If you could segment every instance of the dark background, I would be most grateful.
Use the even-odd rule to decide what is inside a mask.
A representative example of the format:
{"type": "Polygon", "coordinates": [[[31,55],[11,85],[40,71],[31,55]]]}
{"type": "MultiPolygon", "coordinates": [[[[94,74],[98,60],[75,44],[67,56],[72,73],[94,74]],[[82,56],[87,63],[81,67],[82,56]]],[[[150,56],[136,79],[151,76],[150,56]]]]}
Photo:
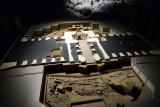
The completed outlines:
{"type": "MultiPolygon", "coordinates": [[[[29,25],[34,23],[40,20],[51,19],[61,19],[68,18],[66,19],[77,18],[82,18],[80,17],[71,17],[69,14],[68,16],[64,7],[64,1],[66,0],[4,0],[6,1],[1,1],[0,6],[0,60],[4,55],[5,53],[18,36],[22,31],[26,25],[29,25]]],[[[113,5],[110,12],[106,14],[101,14],[102,17],[98,17],[101,16],[97,14],[97,15],[89,17],[89,18],[104,19],[109,17],[111,18],[115,18],[117,19],[131,28],[153,43],[160,47],[160,20],[159,22],[160,16],[160,7],[159,9],[160,2],[157,0],[136,0],[138,1],[142,1],[140,4],[138,3],[134,5],[130,5],[124,2],[124,3],[116,5],[113,5]]]]}

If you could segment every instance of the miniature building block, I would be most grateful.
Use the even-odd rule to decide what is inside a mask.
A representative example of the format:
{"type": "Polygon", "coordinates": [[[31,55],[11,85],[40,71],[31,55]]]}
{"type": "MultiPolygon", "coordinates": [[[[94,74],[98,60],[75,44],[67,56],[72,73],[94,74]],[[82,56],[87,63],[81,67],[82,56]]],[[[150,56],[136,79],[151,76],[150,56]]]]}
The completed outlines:
{"type": "Polygon", "coordinates": [[[28,40],[28,38],[27,37],[23,37],[21,40],[21,42],[27,42],[28,40]]]}
{"type": "Polygon", "coordinates": [[[52,50],[51,55],[51,57],[60,57],[61,55],[61,50],[52,50]]]}
{"type": "Polygon", "coordinates": [[[38,41],[41,41],[42,39],[43,38],[38,38],[38,41]]]}
{"type": "Polygon", "coordinates": [[[101,63],[97,64],[98,71],[101,72],[105,70],[105,63],[101,63]]]}
{"type": "Polygon", "coordinates": [[[142,54],[144,55],[148,55],[145,51],[141,51],[142,54]]]}
{"type": "Polygon", "coordinates": [[[102,36],[106,36],[106,34],[101,34],[102,36]]]}
{"type": "Polygon", "coordinates": [[[103,41],[107,41],[107,39],[103,37],[100,39],[103,41]]]}
{"type": "Polygon", "coordinates": [[[97,64],[87,64],[87,72],[97,72],[99,70],[97,68],[97,64]]]}
{"type": "Polygon", "coordinates": [[[110,61],[104,62],[106,66],[107,69],[109,69],[118,67],[118,60],[114,60],[110,61]]]}
{"type": "Polygon", "coordinates": [[[72,72],[77,72],[78,70],[78,64],[70,64],[68,65],[64,65],[63,67],[63,71],[67,73],[71,72],[74,73],[72,72]]]}
{"type": "Polygon", "coordinates": [[[57,39],[59,37],[54,37],[54,39],[57,39]]]}
{"type": "Polygon", "coordinates": [[[79,48],[79,45],[75,45],[75,48],[79,48]]]}
{"type": "Polygon", "coordinates": [[[53,59],[52,57],[51,62],[56,62],[54,57],[53,59]]]}
{"type": "Polygon", "coordinates": [[[42,31],[44,33],[51,33],[51,28],[43,28],[42,31]]]}
{"type": "Polygon", "coordinates": [[[80,50],[75,51],[78,53],[79,53],[83,52],[80,50]]]}
{"type": "Polygon", "coordinates": [[[118,61],[118,65],[121,66],[130,66],[131,65],[130,61],[131,63],[130,58],[119,58],[118,61]]]}
{"type": "Polygon", "coordinates": [[[96,49],[91,49],[92,52],[96,52],[96,49]]]}
{"type": "Polygon", "coordinates": [[[103,28],[103,30],[101,31],[106,32],[110,32],[110,28],[103,28]]]}
{"type": "Polygon", "coordinates": [[[29,60],[24,60],[26,61],[23,61],[21,65],[24,66],[22,65],[27,65],[28,61],[29,60]]]}
{"type": "Polygon", "coordinates": [[[100,56],[97,54],[95,54],[93,55],[95,62],[100,62],[101,60],[100,56]]]}
{"type": "Polygon", "coordinates": [[[90,43],[90,47],[93,47],[95,45],[91,44],[90,43]]]}
{"type": "Polygon", "coordinates": [[[41,36],[43,35],[43,32],[41,31],[35,31],[32,33],[32,37],[41,36]]]}
{"type": "Polygon", "coordinates": [[[122,69],[132,69],[134,67],[130,66],[123,66],[122,69]]]}
{"type": "Polygon", "coordinates": [[[28,31],[24,34],[26,35],[30,35],[31,33],[31,31],[28,31]]]}
{"type": "Polygon", "coordinates": [[[65,39],[65,37],[61,37],[61,39],[65,39]]]}
{"type": "Polygon", "coordinates": [[[55,65],[50,65],[44,66],[44,71],[48,72],[46,73],[52,73],[50,72],[54,73],[52,72],[58,73],[63,71],[63,64],[57,64],[55,65]]]}
{"type": "Polygon", "coordinates": [[[61,57],[60,60],[60,62],[65,62],[65,61],[64,57],[61,57]]]}
{"type": "Polygon", "coordinates": [[[81,61],[81,64],[85,64],[86,62],[85,57],[82,55],[78,55],[78,59],[80,63],[81,61]]]}
{"type": "Polygon", "coordinates": [[[126,34],[121,34],[122,36],[126,36],[126,34]]]}
{"type": "Polygon", "coordinates": [[[160,50],[153,50],[149,51],[150,54],[155,55],[160,55],[160,50]]]}
{"type": "Polygon", "coordinates": [[[134,54],[138,56],[139,55],[140,55],[138,52],[134,51],[134,54]]]}
{"type": "Polygon", "coordinates": [[[5,62],[4,64],[3,62],[0,68],[0,69],[4,69],[16,66],[17,64],[17,62],[5,62]]]}
{"type": "Polygon", "coordinates": [[[122,57],[126,56],[121,52],[118,54],[122,57]]]}
{"type": "Polygon", "coordinates": [[[82,56],[81,59],[81,63],[84,64],[86,63],[86,60],[84,56],[82,56]]]}
{"type": "Polygon", "coordinates": [[[58,30],[58,26],[51,26],[51,30],[58,30]]]}
{"type": "Polygon", "coordinates": [[[83,55],[78,55],[78,60],[80,63],[81,60],[81,56],[83,55]]]}
{"type": "Polygon", "coordinates": [[[35,39],[31,39],[31,41],[35,41],[35,39]]]}
{"type": "Polygon", "coordinates": [[[30,36],[26,34],[22,36],[27,37],[30,36]]]}
{"type": "Polygon", "coordinates": [[[60,43],[58,44],[62,45],[62,43],[65,43],[65,40],[60,39],[59,41],[57,38],[56,43],[60,43]]]}
{"type": "Polygon", "coordinates": [[[110,36],[115,36],[112,34],[107,34],[110,36]]]}
{"type": "Polygon", "coordinates": [[[87,73],[87,65],[79,65],[78,68],[79,72],[82,73],[87,73]]]}
{"type": "Polygon", "coordinates": [[[127,52],[128,57],[129,56],[134,56],[129,52],[127,52]]]}
{"type": "Polygon", "coordinates": [[[92,24],[92,28],[95,29],[99,29],[99,24],[92,24]]]}
{"type": "Polygon", "coordinates": [[[32,62],[32,64],[37,64],[37,60],[35,58],[32,62]]]}
{"type": "Polygon", "coordinates": [[[126,32],[127,35],[130,36],[134,35],[134,34],[130,32],[126,32]]]}
{"type": "Polygon", "coordinates": [[[42,59],[42,62],[40,63],[46,63],[46,59],[42,59]]]}
{"type": "Polygon", "coordinates": [[[48,40],[52,37],[46,37],[45,40],[48,40]]]}
{"type": "Polygon", "coordinates": [[[114,53],[112,53],[112,57],[115,57],[113,58],[118,57],[115,53],[114,53]]]}

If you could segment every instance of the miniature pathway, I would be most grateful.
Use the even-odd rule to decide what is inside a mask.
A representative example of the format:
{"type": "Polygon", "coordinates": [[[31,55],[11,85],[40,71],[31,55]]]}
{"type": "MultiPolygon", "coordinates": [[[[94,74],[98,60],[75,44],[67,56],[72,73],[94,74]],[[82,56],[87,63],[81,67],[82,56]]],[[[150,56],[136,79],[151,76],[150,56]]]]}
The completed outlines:
{"type": "Polygon", "coordinates": [[[83,55],[85,58],[87,63],[94,63],[94,59],[92,55],[92,53],[88,45],[86,40],[79,40],[79,44],[83,55]]]}

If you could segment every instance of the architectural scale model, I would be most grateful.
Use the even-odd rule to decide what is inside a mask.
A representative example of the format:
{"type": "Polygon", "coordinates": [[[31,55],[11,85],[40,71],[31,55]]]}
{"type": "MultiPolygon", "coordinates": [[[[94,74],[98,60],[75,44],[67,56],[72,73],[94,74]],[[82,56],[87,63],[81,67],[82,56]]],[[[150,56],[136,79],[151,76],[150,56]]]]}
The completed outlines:
{"type": "MultiPolygon", "coordinates": [[[[22,36],[18,40],[15,45],[6,57],[0,67],[2,74],[0,78],[5,81],[5,78],[14,77],[12,73],[22,76],[23,80],[19,79],[19,84],[14,86],[21,89],[20,93],[17,98],[20,99],[21,103],[16,103],[11,101],[11,104],[19,106],[24,106],[47,107],[91,107],[89,106],[97,107],[117,105],[119,107],[128,107],[127,104],[149,100],[158,99],[155,95],[157,92],[157,85],[147,73],[146,75],[144,68],[148,65],[140,67],[140,64],[160,63],[158,62],[160,58],[160,51],[147,42],[142,39],[134,32],[114,20],[108,21],[97,21],[79,20],[69,21],[62,20],[58,21],[48,21],[34,24],[28,27],[22,36]],[[34,77],[26,78],[29,74],[36,74],[34,77]],[[24,100],[31,103],[24,103],[24,100]],[[137,61],[142,58],[141,62],[137,61]],[[22,95],[24,95],[22,100],[22,95]],[[152,58],[152,60],[148,59],[152,58]]],[[[6,91],[10,93],[9,88],[7,86],[2,89],[4,91],[3,95],[6,91]]],[[[11,100],[16,101],[15,99],[11,97],[11,100]]],[[[15,92],[19,93],[15,88],[15,92]]],[[[5,101],[2,103],[6,104],[5,101]]]]}

